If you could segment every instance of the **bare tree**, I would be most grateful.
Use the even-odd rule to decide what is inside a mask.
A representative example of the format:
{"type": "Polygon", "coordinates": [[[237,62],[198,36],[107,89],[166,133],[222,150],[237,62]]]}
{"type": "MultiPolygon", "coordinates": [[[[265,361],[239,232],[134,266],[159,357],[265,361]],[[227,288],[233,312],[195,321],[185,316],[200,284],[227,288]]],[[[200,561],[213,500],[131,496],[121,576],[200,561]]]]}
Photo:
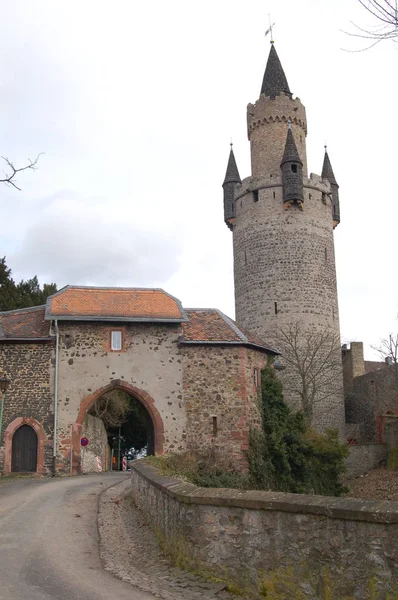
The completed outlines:
{"type": "Polygon", "coordinates": [[[111,427],[117,427],[123,424],[127,420],[127,416],[130,408],[130,396],[121,390],[113,390],[106,393],[102,396],[94,403],[89,412],[94,416],[101,419],[103,421],[106,428],[111,427]]]}
{"type": "Polygon", "coordinates": [[[352,23],[356,31],[354,32],[345,32],[347,35],[371,41],[371,44],[359,51],[369,49],[382,41],[389,40],[398,41],[398,0],[357,0],[360,4],[373,18],[376,24],[365,28],[352,23]]]}
{"type": "Polygon", "coordinates": [[[285,389],[299,399],[300,407],[304,414],[307,422],[310,426],[315,412],[319,415],[323,411],[328,410],[328,400],[336,396],[342,388],[341,375],[341,353],[339,336],[332,330],[327,327],[321,330],[306,331],[299,323],[289,324],[286,328],[280,329],[274,342],[281,352],[283,361],[286,365],[286,372],[283,376],[286,380],[285,389]]]}
{"type": "Polygon", "coordinates": [[[398,365],[398,334],[389,334],[388,337],[381,340],[378,346],[371,346],[380,356],[388,365],[398,365]]]}
{"type": "Polygon", "coordinates": [[[21,188],[16,184],[15,176],[23,171],[29,170],[36,170],[39,159],[41,155],[40,153],[34,160],[29,159],[29,164],[19,168],[15,167],[14,163],[10,161],[7,157],[1,157],[5,162],[7,166],[6,170],[4,172],[4,178],[0,179],[0,183],[12,186],[21,192],[21,188]]]}

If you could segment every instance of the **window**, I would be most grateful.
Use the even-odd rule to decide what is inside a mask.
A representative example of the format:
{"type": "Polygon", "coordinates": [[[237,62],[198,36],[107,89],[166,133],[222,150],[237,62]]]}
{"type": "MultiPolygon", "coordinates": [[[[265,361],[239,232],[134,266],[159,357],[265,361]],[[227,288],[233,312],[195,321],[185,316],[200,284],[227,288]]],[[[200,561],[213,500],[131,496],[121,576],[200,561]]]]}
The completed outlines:
{"type": "Polygon", "coordinates": [[[254,190],[253,193],[253,200],[254,202],[258,202],[259,198],[259,192],[258,190],[254,190]]]}
{"type": "Polygon", "coordinates": [[[259,380],[260,382],[259,375],[259,370],[258,368],[254,368],[253,373],[253,379],[255,388],[258,389],[259,387],[259,380]]]}
{"type": "Polygon", "coordinates": [[[217,417],[215,416],[212,417],[213,433],[213,437],[217,437],[218,433],[218,430],[217,417]]]}
{"type": "Polygon", "coordinates": [[[291,170],[293,173],[297,173],[297,166],[296,164],[292,164],[291,166],[291,170]]]}
{"type": "Polygon", "coordinates": [[[118,351],[122,350],[122,331],[118,330],[114,330],[112,331],[111,332],[111,351],[118,351]]]}

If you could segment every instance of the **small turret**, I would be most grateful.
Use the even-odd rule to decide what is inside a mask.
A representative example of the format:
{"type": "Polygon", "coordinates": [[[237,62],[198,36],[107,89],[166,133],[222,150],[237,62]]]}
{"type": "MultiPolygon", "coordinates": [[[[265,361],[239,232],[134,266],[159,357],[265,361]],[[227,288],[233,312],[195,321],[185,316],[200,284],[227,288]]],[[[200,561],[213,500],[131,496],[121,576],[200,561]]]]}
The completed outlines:
{"type": "Polygon", "coordinates": [[[303,175],[302,170],[303,164],[298,153],[293,134],[290,121],[288,123],[288,130],[284,152],[281,164],[283,189],[283,201],[286,208],[290,208],[291,204],[296,204],[302,211],[304,198],[303,189],[303,175]]]}
{"type": "Polygon", "coordinates": [[[325,145],[325,153],[322,171],[322,178],[328,180],[331,186],[332,196],[332,205],[333,223],[333,227],[336,227],[340,222],[339,192],[339,186],[334,175],[330,160],[327,152],[327,148],[325,145]]]}
{"type": "Polygon", "coordinates": [[[283,93],[292,99],[292,94],[289,88],[288,82],[273,43],[272,43],[264,75],[260,94],[263,94],[267,97],[275,98],[277,96],[283,93]]]}
{"type": "Polygon", "coordinates": [[[241,179],[238,170],[231,143],[231,148],[226,173],[225,178],[222,186],[224,191],[224,221],[232,231],[235,220],[235,204],[234,199],[235,187],[237,183],[241,183],[241,179]]]}

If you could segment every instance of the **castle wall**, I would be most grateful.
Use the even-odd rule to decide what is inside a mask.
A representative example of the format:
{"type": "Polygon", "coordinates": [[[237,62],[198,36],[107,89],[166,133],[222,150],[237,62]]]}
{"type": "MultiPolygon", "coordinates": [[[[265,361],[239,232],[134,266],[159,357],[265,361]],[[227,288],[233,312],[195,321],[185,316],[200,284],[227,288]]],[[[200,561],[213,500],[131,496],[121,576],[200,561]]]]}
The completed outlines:
{"type": "MultiPolygon", "coordinates": [[[[70,466],[71,434],[79,415],[82,401],[87,397],[116,380],[123,381],[149,395],[153,400],[164,428],[163,450],[175,449],[182,450],[185,446],[186,417],[183,404],[182,379],[182,359],[177,340],[181,330],[180,325],[150,324],[128,324],[124,325],[107,323],[63,322],[59,324],[60,332],[59,379],[58,393],[59,407],[58,430],[58,468],[68,470],[70,466]],[[115,329],[123,331],[123,351],[116,352],[110,351],[110,332],[115,329]]],[[[90,409],[84,402],[84,410],[90,409]]]]}
{"type": "Polygon", "coordinates": [[[285,599],[342,600],[381,598],[398,598],[398,510],[395,502],[259,491],[250,491],[203,488],[163,476],[144,462],[136,460],[132,468],[131,495],[151,526],[166,546],[167,551],[176,563],[197,572],[201,571],[243,591],[243,595],[255,598],[285,599]]]}
{"type": "Polygon", "coordinates": [[[82,473],[98,473],[98,464],[97,457],[100,457],[102,471],[109,471],[109,455],[108,436],[104,424],[102,420],[90,414],[87,414],[84,421],[82,429],[82,436],[86,436],[89,441],[89,445],[82,450],[81,461],[81,467],[82,473]]]}
{"type": "MultiPolygon", "coordinates": [[[[352,423],[359,423],[361,431],[361,441],[366,442],[385,442],[383,428],[388,421],[388,415],[391,414],[391,418],[398,414],[398,371],[397,366],[393,365],[388,367],[356,377],[353,381],[353,391],[346,401],[347,420],[352,423]]],[[[387,441],[391,442],[391,436],[389,433],[387,441]]]]}
{"type": "Polygon", "coordinates": [[[43,462],[37,466],[42,473],[50,473],[52,464],[53,406],[53,376],[54,344],[48,343],[25,344],[17,343],[2,343],[0,347],[0,373],[6,373],[10,383],[5,397],[2,434],[2,444],[0,448],[0,471],[4,470],[5,445],[8,440],[10,451],[12,439],[7,439],[5,433],[7,429],[16,419],[22,426],[25,422],[30,425],[30,421],[22,421],[25,418],[36,421],[42,432],[42,438],[41,442],[44,446],[43,462]]]}
{"type": "Polygon", "coordinates": [[[184,401],[187,418],[187,448],[200,451],[212,448],[220,450],[241,464],[245,464],[244,452],[248,447],[249,427],[260,426],[260,413],[258,407],[258,401],[260,390],[260,373],[266,362],[266,356],[260,352],[249,350],[243,347],[233,347],[227,346],[183,346],[184,384],[184,401]],[[258,387],[255,387],[254,368],[258,369],[258,387]]]}
{"type": "Polygon", "coordinates": [[[345,394],[352,392],[354,378],[365,374],[365,367],[363,343],[361,342],[351,342],[349,349],[344,345],[342,352],[343,373],[344,387],[345,394]]]}

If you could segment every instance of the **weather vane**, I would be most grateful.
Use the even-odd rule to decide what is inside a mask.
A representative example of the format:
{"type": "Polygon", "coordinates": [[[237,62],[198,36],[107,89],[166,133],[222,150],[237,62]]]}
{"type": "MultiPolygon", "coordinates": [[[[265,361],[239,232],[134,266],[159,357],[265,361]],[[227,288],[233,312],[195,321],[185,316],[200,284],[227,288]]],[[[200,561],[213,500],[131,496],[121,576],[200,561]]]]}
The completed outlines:
{"type": "Polygon", "coordinates": [[[275,22],[271,24],[271,18],[269,13],[269,27],[265,33],[265,38],[269,33],[271,34],[271,38],[270,43],[273,44],[274,42],[273,37],[273,33],[272,29],[275,25],[275,22]]]}

